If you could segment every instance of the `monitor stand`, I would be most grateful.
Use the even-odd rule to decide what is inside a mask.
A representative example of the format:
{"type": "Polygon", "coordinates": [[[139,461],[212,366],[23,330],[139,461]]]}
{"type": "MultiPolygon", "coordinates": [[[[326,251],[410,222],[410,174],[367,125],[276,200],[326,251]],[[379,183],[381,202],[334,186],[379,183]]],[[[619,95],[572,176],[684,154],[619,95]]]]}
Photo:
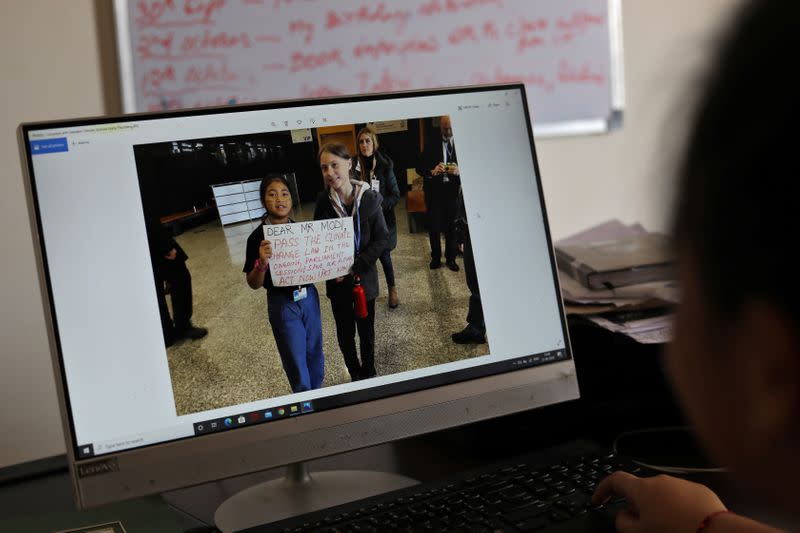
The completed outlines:
{"type": "Polygon", "coordinates": [[[307,464],[302,462],[286,466],[285,478],[260,483],[246,489],[225,500],[217,509],[214,517],[216,526],[225,533],[277,521],[310,512],[342,504],[417,484],[416,480],[397,474],[386,472],[352,470],[309,472],[307,464]]]}

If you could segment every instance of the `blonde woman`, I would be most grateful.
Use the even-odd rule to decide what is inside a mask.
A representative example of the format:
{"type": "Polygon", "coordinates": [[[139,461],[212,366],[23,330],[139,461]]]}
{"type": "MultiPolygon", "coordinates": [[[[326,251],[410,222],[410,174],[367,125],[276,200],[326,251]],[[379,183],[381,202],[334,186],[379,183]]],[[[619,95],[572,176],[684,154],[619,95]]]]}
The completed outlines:
{"type": "Polygon", "coordinates": [[[372,188],[381,194],[383,198],[381,206],[389,234],[389,244],[379,258],[384,271],[388,289],[388,304],[391,309],[396,308],[400,302],[395,282],[395,275],[391,255],[391,251],[395,249],[397,244],[397,235],[396,220],[394,209],[400,198],[399,188],[393,168],[394,164],[391,158],[382,151],[378,151],[379,143],[377,134],[374,128],[368,125],[360,130],[357,135],[358,147],[358,153],[353,162],[354,174],[359,181],[369,182],[372,188]]]}

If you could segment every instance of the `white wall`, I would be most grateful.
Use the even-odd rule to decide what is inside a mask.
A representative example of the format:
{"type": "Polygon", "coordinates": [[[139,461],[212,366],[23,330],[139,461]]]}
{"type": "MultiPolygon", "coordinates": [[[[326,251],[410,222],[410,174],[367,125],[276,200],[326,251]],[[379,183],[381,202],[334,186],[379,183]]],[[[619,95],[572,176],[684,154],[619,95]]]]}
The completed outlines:
{"type": "Polygon", "coordinates": [[[693,97],[697,94],[704,65],[718,37],[739,4],[739,0],[622,0],[626,103],[623,129],[608,135],[542,140],[536,142],[551,228],[554,238],[562,237],[609,218],[618,218],[627,223],[639,221],[649,230],[667,230],[668,222],[673,164],[685,131],[681,124],[688,115],[693,97]]]}
{"type": "MultiPolygon", "coordinates": [[[[65,452],[44,328],[43,315],[24,198],[15,129],[20,122],[119,112],[116,73],[111,49],[110,2],[26,0],[4,1],[0,24],[0,70],[3,74],[0,120],[0,206],[2,265],[0,280],[0,414],[0,468],[65,452]]],[[[609,135],[541,140],[537,144],[552,232],[555,239],[614,216],[628,222],[640,221],[649,229],[665,229],[669,205],[671,160],[683,133],[681,122],[695,93],[698,69],[707,57],[715,35],[738,2],[734,0],[623,0],[623,18],[627,105],[623,128],[609,135]]]]}
{"type": "Polygon", "coordinates": [[[64,453],[65,448],[44,327],[43,312],[36,274],[15,131],[20,122],[105,113],[97,29],[95,23],[95,6],[89,1],[14,0],[3,4],[3,14],[0,18],[0,71],[2,75],[2,107],[0,114],[0,247],[2,251],[2,275],[0,279],[0,415],[3,436],[0,440],[0,467],[64,453]]]}

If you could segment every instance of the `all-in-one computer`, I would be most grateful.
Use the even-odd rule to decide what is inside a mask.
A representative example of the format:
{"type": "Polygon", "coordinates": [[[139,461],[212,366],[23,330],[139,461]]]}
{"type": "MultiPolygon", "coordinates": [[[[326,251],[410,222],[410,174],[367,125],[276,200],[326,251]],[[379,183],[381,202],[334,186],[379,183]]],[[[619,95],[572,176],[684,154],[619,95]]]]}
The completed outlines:
{"type": "MultiPolygon", "coordinates": [[[[579,390],[566,328],[524,86],[503,85],[297,101],[25,124],[19,130],[38,265],[75,492],[80,506],[93,506],[285,465],[301,480],[303,461],[578,398],[579,390]],[[265,291],[248,287],[247,239],[265,225],[262,179],[278,173],[291,185],[293,230],[313,221],[316,202],[329,200],[318,151],[332,142],[356,151],[356,132],[367,124],[379,133],[380,151],[392,159],[401,200],[395,209],[398,244],[392,256],[402,303],[394,310],[386,305],[382,266],[374,319],[375,375],[351,376],[345,370],[324,279],[316,279],[325,372],[317,388],[298,385],[284,369],[265,291]],[[441,219],[470,242],[459,272],[431,268],[431,245],[424,218],[436,201],[427,182],[436,178],[452,189],[461,207],[441,219]],[[477,304],[483,316],[486,342],[456,343],[453,339],[477,304]],[[176,293],[187,290],[161,271],[177,262],[190,273],[188,314],[176,293]],[[421,162],[429,145],[442,147],[427,166],[445,163],[435,175],[421,162]],[[458,162],[442,140],[444,121],[449,122],[458,162]],[[463,268],[469,258],[479,290],[468,286],[463,268]],[[180,312],[191,335],[176,329],[180,312]]],[[[317,476],[304,510],[340,502],[324,488],[345,501],[409,483],[388,473],[326,473],[317,476]]],[[[331,230],[315,243],[301,233],[279,235],[271,228],[273,255],[297,259],[294,274],[309,269],[325,277],[326,238],[353,256],[352,235],[331,230]]],[[[230,531],[290,515],[286,508],[235,504],[236,497],[217,512],[219,528],[230,531]],[[269,515],[251,518],[243,509],[269,515]]],[[[256,487],[247,492],[257,500],[270,488],[256,487]]]]}

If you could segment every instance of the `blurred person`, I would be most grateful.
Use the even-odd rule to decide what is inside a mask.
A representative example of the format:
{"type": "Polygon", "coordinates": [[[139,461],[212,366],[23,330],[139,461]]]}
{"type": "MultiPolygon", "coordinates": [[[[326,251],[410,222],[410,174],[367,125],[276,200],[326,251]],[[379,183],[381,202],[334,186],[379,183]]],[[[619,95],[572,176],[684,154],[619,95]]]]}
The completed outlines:
{"type": "Polygon", "coordinates": [[[451,339],[458,344],[481,344],[486,342],[486,331],[472,247],[462,189],[460,187],[457,204],[457,213],[455,221],[455,232],[457,244],[463,255],[464,270],[467,284],[470,294],[468,311],[466,319],[467,324],[464,329],[451,335],[451,339]]]}
{"type": "Polygon", "coordinates": [[[428,140],[417,168],[417,173],[423,177],[423,186],[431,251],[430,269],[438,269],[441,265],[441,237],[444,233],[445,243],[445,259],[447,267],[454,272],[460,269],[456,262],[457,248],[454,231],[458,193],[461,182],[450,117],[446,115],[439,118],[440,135],[428,140]]]}
{"type": "Polygon", "coordinates": [[[155,268],[156,281],[158,286],[157,295],[162,324],[165,346],[170,347],[176,342],[185,339],[197,340],[206,336],[209,332],[206,328],[193,325],[191,319],[193,312],[193,300],[191,275],[186,265],[188,256],[182,248],[175,240],[170,230],[157,222],[153,222],[155,246],[151,248],[151,252],[155,268]],[[169,309],[166,303],[166,295],[168,291],[172,305],[172,317],[170,317],[169,309]]]}
{"type": "MultiPolygon", "coordinates": [[[[800,161],[794,154],[800,110],[796,87],[781,75],[800,50],[800,34],[795,27],[800,14],[799,2],[767,0],[746,3],[718,54],[695,117],[679,173],[673,232],[682,297],[665,363],[681,403],[701,444],[718,463],[729,468],[738,486],[754,501],[768,506],[775,518],[796,525],[800,522],[800,493],[796,486],[800,471],[800,292],[785,261],[800,227],[795,213],[800,192],[800,161]]],[[[645,479],[618,471],[600,483],[592,501],[599,504],[612,495],[624,497],[628,503],[616,518],[618,532],[771,532],[773,528],[729,512],[718,496],[702,485],[664,475],[645,479]]]]}
{"type": "Polygon", "coordinates": [[[391,256],[391,251],[397,247],[397,234],[396,219],[394,209],[400,198],[400,194],[394,170],[394,164],[391,158],[382,151],[377,150],[380,146],[377,133],[373,127],[368,125],[360,129],[357,135],[358,147],[358,153],[354,161],[354,172],[356,177],[362,181],[370,183],[372,188],[382,195],[382,210],[389,234],[388,245],[379,258],[381,264],[383,268],[388,290],[388,306],[395,309],[399,304],[399,298],[396,286],[395,274],[391,256]]]}

